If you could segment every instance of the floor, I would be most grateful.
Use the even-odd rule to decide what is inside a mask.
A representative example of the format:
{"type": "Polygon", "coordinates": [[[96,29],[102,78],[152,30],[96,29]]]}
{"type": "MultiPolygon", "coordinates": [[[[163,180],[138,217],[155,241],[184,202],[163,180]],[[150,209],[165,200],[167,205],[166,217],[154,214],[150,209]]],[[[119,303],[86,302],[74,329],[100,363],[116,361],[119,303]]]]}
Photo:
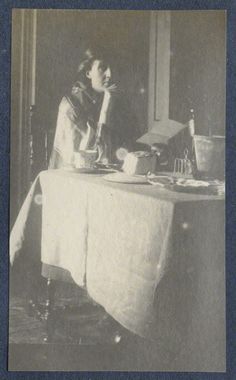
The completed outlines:
{"type": "MultiPolygon", "coordinates": [[[[27,312],[27,303],[28,299],[24,281],[13,277],[10,286],[9,335],[9,352],[8,369],[12,371],[118,371],[154,371],[169,365],[170,358],[155,346],[150,351],[150,343],[126,330],[107,314],[104,309],[92,302],[83,290],[71,284],[56,282],[56,307],[59,311],[55,324],[55,333],[52,343],[45,343],[45,323],[33,315],[29,316],[27,312]],[[67,309],[62,310],[65,304],[67,309]]],[[[44,306],[45,298],[45,281],[38,284],[40,305],[44,306]]]]}

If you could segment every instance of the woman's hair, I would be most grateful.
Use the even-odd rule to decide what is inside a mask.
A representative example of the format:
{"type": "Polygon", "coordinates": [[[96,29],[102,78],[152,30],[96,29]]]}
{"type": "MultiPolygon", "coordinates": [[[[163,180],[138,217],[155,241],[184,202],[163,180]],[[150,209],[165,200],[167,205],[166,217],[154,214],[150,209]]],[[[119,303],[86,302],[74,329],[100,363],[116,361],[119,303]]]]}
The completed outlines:
{"type": "Polygon", "coordinates": [[[75,82],[78,83],[85,88],[89,87],[90,85],[90,79],[88,78],[87,77],[86,73],[91,70],[93,64],[95,60],[100,60],[104,62],[107,67],[109,65],[108,62],[105,52],[100,49],[101,50],[95,49],[87,49],[84,54],[83,60],[81,62],[78,67],[77,72],[76,78],[75,82]]]}

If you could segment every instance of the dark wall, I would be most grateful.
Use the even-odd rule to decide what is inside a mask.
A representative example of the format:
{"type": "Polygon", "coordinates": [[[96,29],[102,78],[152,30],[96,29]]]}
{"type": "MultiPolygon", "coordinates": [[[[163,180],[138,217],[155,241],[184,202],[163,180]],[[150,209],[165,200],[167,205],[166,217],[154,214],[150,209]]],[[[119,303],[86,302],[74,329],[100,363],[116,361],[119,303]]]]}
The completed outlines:
{"type": "MultiPolygon", "coordinates": [[[[85,49],[92,43],[106,47],[110,54],[117,72],[117,76],[128,97],[137,119],[137,124],[140,136],[147,128],[147,100],[149,29],[149,12],[135,11],[88,11],[54,10],[38,10],[37,39],[37,65],[36,70],[37,76],[36,103],[41,127],[54,132],[56,122],[57,108],[61,98],[73,81],[78,64],[85,49]]],[[[196,127],[196,134],[208,134],[210,129],[215,134],[224,134],[225,120],[225,11],[176,11],[171,13],[171,62],[170,85],[170,118],[185,123],[189,118],[189,111],[192,107],[195,111],[196,127]]]]}
{"type": "Polygon", "coordinates": [[[192,107],[195,111],[196,127],[196,134],[208,135],[210,129],[213,134],[220,135],[225,134],[225,90],[226,68],[226,20],[224,11],[177,11],[172,13],[171,20],[171,66],[170,89],[170,118],[185,123],[189,118],[189,111],[192,107]]]}
{"type": "Polygon", "coordinates": [[[56,122],[57,110],[60,99],[73,82],[78,65],[85,50],[90,44],[96,44],[107,49],[116,69],[116,76],[127,94],[133,110],[136,115],[138,127],[141,136],[143,130],[147,128],[147,97],[148,63],[149,17],[149,12],[94,11],[46,10],[39,10],[38,14],[37,37],[37,76],[36,103],[41,126],[54,130],[56,122]]]}

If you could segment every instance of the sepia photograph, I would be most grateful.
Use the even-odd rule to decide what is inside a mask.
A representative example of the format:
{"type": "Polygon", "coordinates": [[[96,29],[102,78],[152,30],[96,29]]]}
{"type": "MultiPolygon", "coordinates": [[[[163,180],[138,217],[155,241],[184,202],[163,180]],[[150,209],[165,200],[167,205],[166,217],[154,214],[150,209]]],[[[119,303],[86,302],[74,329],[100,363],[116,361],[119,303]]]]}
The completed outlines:
{"type": "Polygon", "coordinates": [[[10,159],[9,294],[8,371],[87,371],[178,372],[226,372],[225,195],[226,74],[227,11],[223,10],[105,10],[13,8],[11,16],[11,80],[10,159]]]}

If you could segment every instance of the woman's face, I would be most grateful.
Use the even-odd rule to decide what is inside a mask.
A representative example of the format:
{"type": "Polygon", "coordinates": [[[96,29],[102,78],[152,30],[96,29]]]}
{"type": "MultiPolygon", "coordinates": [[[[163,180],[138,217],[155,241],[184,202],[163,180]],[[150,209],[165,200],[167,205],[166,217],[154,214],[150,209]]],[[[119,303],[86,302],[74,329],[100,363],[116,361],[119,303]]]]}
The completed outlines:
{"type": "Polygon", "coordinates": [[[99,60],[95,60],[92,65],[91,69],[87,72],[87,76],[91,81],[91,85],[94,90],[98,92],[103,92],[109,85],[109,84],[111,77],[111,71],[109,66],[105,65],[103,61],[99,60]]]}

